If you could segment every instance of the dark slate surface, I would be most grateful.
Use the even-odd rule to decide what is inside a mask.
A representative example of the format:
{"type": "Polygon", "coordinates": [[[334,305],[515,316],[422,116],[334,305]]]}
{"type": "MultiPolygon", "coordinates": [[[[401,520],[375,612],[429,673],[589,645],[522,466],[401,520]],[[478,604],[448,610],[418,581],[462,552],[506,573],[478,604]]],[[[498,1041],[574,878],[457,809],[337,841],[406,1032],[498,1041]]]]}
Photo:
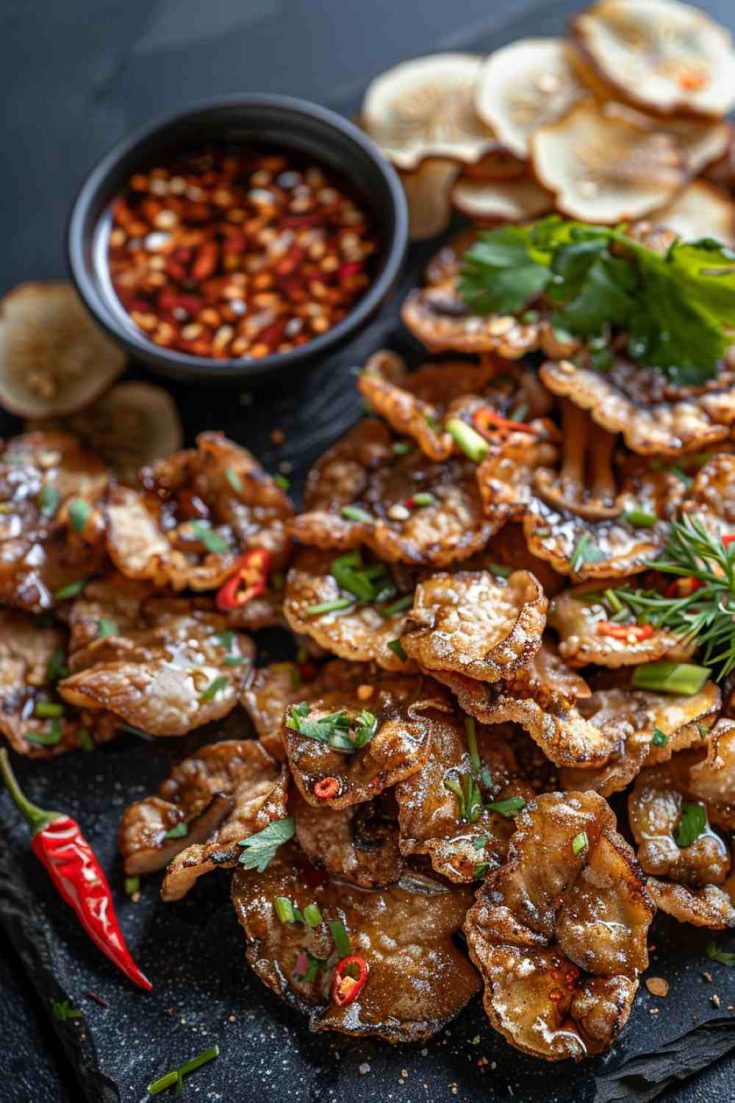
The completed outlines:
{"type": "MultiPolygon", "coordinates": [[[[137,906],[118,894],[120,916],[132,946],[157,986],[153,997],[139,994],[88,944],[71,914],[59,905],[40,867],[24,847],[23,830],[6,797],[1,799],[0,913],[15,948],[0,948],[4,1032],[0,1055],[0,1100],[16,1103],[61,1103],[89,1099],[137,1101],[151,1079],[217,1041],[223,1057],[187,1082],[187,1097],[206,1101],[343,1101],[506,1100],[591,1103],[602,1089],[594,1080],[635,1053],[651,1053],[705,1021],[727,1022],[735,997],[735,972],[705,960],[706,933],[657,920],[652,936],[657,945],[651,972],[670,979],[668,1000],[656,1000],[643,990],[623,1039],[609,1059],[579,1068],[548,1066],[521,1057],[488,1030],[478,1002],[427,1046],[394,1050],[378,1043],[310,1037],[299,1020],[245,972],[242,943],[227,895],[227,877],[209,877],[181,906],[163,907],[151,882],[137,906]],[[58,1027],[47,1013],[51,1001],[65,995],[86,1012],[84,1023],[58,1027]],[[85,993],[91,990],[110,1003],[104,1009],[85,993]]],[[[265,89],[308,96],[352,113],[366,80],[400,58],[437,49],[486,49],[525,34],[557,33],[571,3],[520,4],[507,0],[424,0],[420,7],[405,0],[202,0],[25,2],[6,0],[0,12],[0,83],[6,108],[1,214],[0,286],[63,274],[63,225],[75,186],[90,163],[132,126],[206,96],[265,89]]],[[[396,302],[354,345],[282,394],[174,388],[190,436],[201,428],[222,428],[251,447],[272,470],[285,459],[299,471],[360,412],[349,370],[382,342],[416,353],[397,323],[396,302]],[[267,435],[274,424],[286,431],[286,445],[275,450],[267,435]]],[[[90,756],[78,754],[44,765],[22,765],[19,772],[33,799],[78,816],[118,890],[123,879],[115,851],[115,829],[123,806],[156,785],[172,762],[202,741],[222,736],[222,728],[184,739],[142,745],[131,736],[90,756]]],[[[721,1103],[734,1097],[732,1064],[725,1059],[660,1098],[721,1103]]],[[[673,1046],[678,1073],[700,1064],[686,1038],[673,1046]]],[[[714,0],[705,6],[725,22],[733,19],[731,0],[714,0]]],[[[429,249],[414,250],[403,291],[411,284],[429,249]]],[[[225,735],[246,729],[242,715],[231,717],[225,735]]],[[[642,1099],[635,1081],[617,1098],[642,1099]]],[[[706,1058],[725,1051],[718,1041],[706,1058]]]]}

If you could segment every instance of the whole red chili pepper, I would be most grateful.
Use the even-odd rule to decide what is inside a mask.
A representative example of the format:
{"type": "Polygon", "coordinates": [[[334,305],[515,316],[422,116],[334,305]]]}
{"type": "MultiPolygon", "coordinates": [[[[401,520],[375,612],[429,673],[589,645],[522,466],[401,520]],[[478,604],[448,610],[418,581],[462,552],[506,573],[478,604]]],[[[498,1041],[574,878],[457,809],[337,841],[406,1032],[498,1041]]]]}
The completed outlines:
{"type": "Polygon", "coordinates": [[[368,976],[368,966],[366,961],[358,955],[351,955],[342,959],[336,966],[331,991],[332,1000],[339,1007],[343,1007],[354,1001],[366,983],[368,976]]]}
{"type": "Polygon", "coordinates": [[[271,565],[271,554],[264,549],[257,548],[247,552],[237,561],[232,575],[223,584],[216,594],[216,606],[221,611],[229,611],[242,607],[265,590],[271,565]]]}
{"type": "Polygon", "coordinates": [[[116,917],[109,885],[106,877],[76,821],[62,813],[44,810],[33,804],[24,796],[11,768],[7,750],[3,748],[0,752],[0,772],[13,800],[32,828],[31,848],[46,869],[60,896],[72,907],[89,937],[135,984],[149,992],[153,986],[136,964],[127,947],[116,917]]]}

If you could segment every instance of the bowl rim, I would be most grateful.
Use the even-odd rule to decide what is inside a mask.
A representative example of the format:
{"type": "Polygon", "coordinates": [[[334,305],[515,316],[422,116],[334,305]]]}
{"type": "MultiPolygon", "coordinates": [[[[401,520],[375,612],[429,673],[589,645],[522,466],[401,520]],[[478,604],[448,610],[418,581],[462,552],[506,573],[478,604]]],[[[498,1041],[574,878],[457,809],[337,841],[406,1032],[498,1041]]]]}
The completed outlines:
{"type": "Polygon", "coordinates": [[[162,116],[137,128],[120,139],[90,167],[75,193],[68,216],[65,238],[66,263],[73,283],[85,307],[101,327],[134,358],[179,376],[204,381],[240,381],[276,372],[327,353],[364,325],[397,282],[408,246],[408,209],[404,191],[397,172],[373,140],[349,119],[322,105],[294,96],[265,93],[236,93],[209,100],[199,100],[172,114],[162,116]],[[381,175],[393,212],[393,229],[386,246],[381,267],[365,293],[336,326],[297,348],[258,359],[238,359],[224,360],[194,356],[159,346],[134,330],[125,330],[107,305],[90,273],[96,263],[86,261],[86,226],[89,209],[119,162],[149,140],[184,121],[195,120],[197,116],[227,110],[234,107],[272,108],[311,118],[341,132],[372,160],[381,175]]]}

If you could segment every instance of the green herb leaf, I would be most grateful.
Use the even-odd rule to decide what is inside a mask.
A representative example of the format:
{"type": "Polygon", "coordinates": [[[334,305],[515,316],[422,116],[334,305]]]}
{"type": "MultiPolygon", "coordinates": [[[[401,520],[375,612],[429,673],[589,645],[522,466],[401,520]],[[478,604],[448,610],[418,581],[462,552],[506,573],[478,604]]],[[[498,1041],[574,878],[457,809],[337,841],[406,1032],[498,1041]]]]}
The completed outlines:
{"type": "Polygon", "coordinates": [[[118,635],[120,631],[118,623],[111,618],[101,617],[98,622],[97,638],[106,638],[118,635]]]}
{"type": "Polygon", "coordinates": [[[185,838],[188,833],[188,825],[183,820],[171,827],[165,834],[165,838],[172,839],[185,838]]]}
{"type": "Polygon", "coordinates": [[[662,747],[668,745],[668,736],[660,729],[656,727],[652,735],[651,742],[652,745],[662,747]]]}
{"type": "Polygon", "coordinates": [[[140,891],[140,876],[133,876],[124,878],[124,890],[127,895],[132,897],[140,891]]]}
{"type": "Polygon", "coordinates": [[[705,805],[700,802],[683,802],[681,810],[679,824],[675,836],[675,841],[678,847],[683,849],[692,845],[705,831],[708,825],[705,805]]]}
{"type": "Polygon", "coordinates": [[[386,644],[387,648],[397,655],[402,662],[406,662],[408,660],[408,656],[405,651],[399,638],[390,641],[386,644]]]}
{"type": "Polygon", "coordinates": [[[486,862],[482,863],[478,863],[473,869],[473,878],[478,880],[483,878],[489,869],[489,863],[486,862]]]}
{"type": "Polygon", "coordinates": [[[333,601],[320,603],[309,606],[304,610],[306,616],[310,617],[322,615],[342,610],[354,606],[355,602],[353,599],[341,598],[333,601]]]}
{"type": "Polygon", "coordinates": [[[295,910],[293,905],[289,898],[280,896],[275,898],[274,905],[279,920],[283,923],[293,923],[296,918],[295,910]]]}
{"type": "Polygon", "coordinates": [[[370,514],[365,510],[355,506],[348,506],[350,505],[341,507],[341,515],[344,519],[359,523],[360,522],[367,522],[372,519],[370,514]]]}
{"type": "Polygon", "coordinates": [[[488,802],[485,806],[486,809],[493,811],[507,818],[514,818],[525,807],[526,803],[524,798],[517,796],[494,802],[488,802]]]}
{"type": "Polygon", "coordinates": [[[276,473],[273,477],[273,480],[276,485],[285,492],[289,490],[291,485],[290,481],[287,477],[280,473],[276,473]]]}
{"type": "Polygon", "coordinates": [[[68,584],[62,587],[55,592],[53,596],[55,601],[62,601],[77,597],[83,592],[88,580],[87,578],[83,578],[68,584]]]}
{"type": "Polygon", "coordinates": [[[209,524],[201,520],[195,520],[190,522],[191,531],[199,542],[210,552],[214,554],[226,554],[230,549],[227,543],[218,533],[213,530],[209,524]]]}
{"type": "Polygon", "coordinates": [[[77,533],[82,533],[85,527],[92,510],[88,503],[82,498],[73,498],[69,503],[67,507],[69,516],[73,530],[77,533]]]}
{"type": "Polygon", "coordinates": [[[46,485],[41,488],[39,496],[39,510],[43,517],[50,520],[55,516],[59,506],[61,498],[60,490],[54,486],[46,485]]]}
{"type": "Polygon", "coordinates": [[[305,924],[310,927],[316,927],[320,925],[322,921],[321,913],[316,903],[310,903],[303,908],[303,916],[305,924]]]}
{"type": "Polygon", "coordinates": [[[574,855],[577,856],[584,851],[588,849],[589,844],[587,835],[585,831],[581,831],[575,836],[572,842],[572,850],[574,855]]]}
{"type": "Polygon", "coordinates": [[[709,959],[727,966],[731,966],[735,965],[735,953],[720,948],[714,941],[710,941],[706,948],[706,952],[709,959]]]}
{"type": "Polygon", "coordinates": [[[237,844],[244,848],[239,861],[246,869],[255,869],[262,874],[276,854],[279,847],[292,838],[295,832],[295,820],[290,816],[280,820],[274,821],[261,831],[241,841],[237,844]]]}
{"type": "Polygon", "coordinates": [[[47,663],[46,674],[46,678],[49,683],[54,683],[68,676],[69,671],[66,665],[66,655],[64,649],[60,647],[54,650],[47,663]]]}
{"type": "Polygon", "coordinates": [[[349,956],[351,952],[351,945],[349,936],[344,923],[338,920],[329,920],[328,925],[334,941],[336,951],[340,959],[349,956]]]}
{"type": "Polygon", "coordinates": [[[237,494],[241,494],[245,488],[241,477],[233,468],[229,467],[224,470],[225,477],[232,490],[237,494]]]}
{"type": "Polygon", "coordinates": [[[466,304],[475,313],[482,314],[499,313],[505,314],[520,312],[547,287],[552,275],[548,263],[541,263],[531,255],[530,232],[527,227],[508,227],[480,234],[477,243],[465,254],[460,279],[460,290],[466,304]]]}
{"type": "Polygon", "coordinates": [[[90,753],[94,751],[95,745],[87,728],[80,728],[77,732],[77,739],[79,746],[83,752],[90,753]]]}
{"type": "Polygon", "coordinates": [[[414,446],[410,442],[404,441],[397,441],[392,444],[392,452],[398,456],[406,455],[412,451],[414,446]]]}
{"type": "Polygon", "coordinates": [[[585,563],[596,563],[604,561],[606,557],[604,553],[595,542],[589,531],[585,531],[578,541],[573,550],[571,555],[570,564],[572,571],[578,572],[585,563]]]}
{"type": "Polygon", "coordinates": [[[72,1007],[69,1000],[66,999],[62,1001],[54,1001],[51,1008],[53,1017],[59,1021],[73,1020],[83,1018],[83,1011],[72,1007]]]}
{"type": "Polygon", "coordinates": [[[200,694],[200,702],[212,701],[220,691],[224,690],[229,684],[229,677],[224,675],[220,675],[212,681],[208,687],[200,694]]]}

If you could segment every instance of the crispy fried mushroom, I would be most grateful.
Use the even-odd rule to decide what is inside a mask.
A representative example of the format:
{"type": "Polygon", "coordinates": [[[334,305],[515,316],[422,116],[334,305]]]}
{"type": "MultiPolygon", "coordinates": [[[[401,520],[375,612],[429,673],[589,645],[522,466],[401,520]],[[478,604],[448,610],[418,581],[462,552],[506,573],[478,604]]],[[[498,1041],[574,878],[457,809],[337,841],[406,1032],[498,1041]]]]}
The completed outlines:
{"type": "Polygon", "coordinates": [[[422,879],[422,890],[413,882],[373,892],[314,876],[314,871],[294,843],[282,848],[262,876],[239,868],[233,880],[233,902],[247,941],[247,959],[260,981],[307,1016],[311,1030],[380,1037],[394,1044],[425,1040],[451,1020],[477,991],[480,984],[474,969],[453,941],[471,898],[469,890],[422,879]],[[352,953],[362,956],[368,967],[367,981],[357,997],[341,1008],[330,1000],[335,948],[328,921],[342,922],[350,939],[352,953]],[[279,896],[288,900],[301,911],[311,903],[316,904],[322,921],[315,927],[280,921],[274,903],[279,896]],[[307,965],[316,959],[310,976],[307,965]]]}
{"type": "Polygon", "coordinates": [[[388,793],[374,800],[340,809],[310,805],[297,790],[291,797],[289,807],[295,818],[296,838],[309,861],[317,868],[325,870],[331,876],[367,889],[383,887],[396,883],[400,878],[404,865],[399,848],[398,826],[394,804],[388,793]]]}
{"type": "Polygon", "coordinates": [[[682,506],[682,510],[692,518],[701,521],[707,529],[717,536],[721,536],[731,533],[735,524],[735,455],[723,452],[710,457],[698,472],[682,506]]]}
{"type": "Polygon", "coordinates": [[[615,829],[615,817],[604,800],[595,794],[557,793],[538,796],[518,817],[505,864],[488,877],[464,923],[470,954],[485,979],[484,1005],[491,1024],[517,1049],[548,1060],[577,1059],[607,1050],[626,1023],[638,985],[638,976],[647,965],[647,932],[655,910],[629,846],[615,829]]]}

